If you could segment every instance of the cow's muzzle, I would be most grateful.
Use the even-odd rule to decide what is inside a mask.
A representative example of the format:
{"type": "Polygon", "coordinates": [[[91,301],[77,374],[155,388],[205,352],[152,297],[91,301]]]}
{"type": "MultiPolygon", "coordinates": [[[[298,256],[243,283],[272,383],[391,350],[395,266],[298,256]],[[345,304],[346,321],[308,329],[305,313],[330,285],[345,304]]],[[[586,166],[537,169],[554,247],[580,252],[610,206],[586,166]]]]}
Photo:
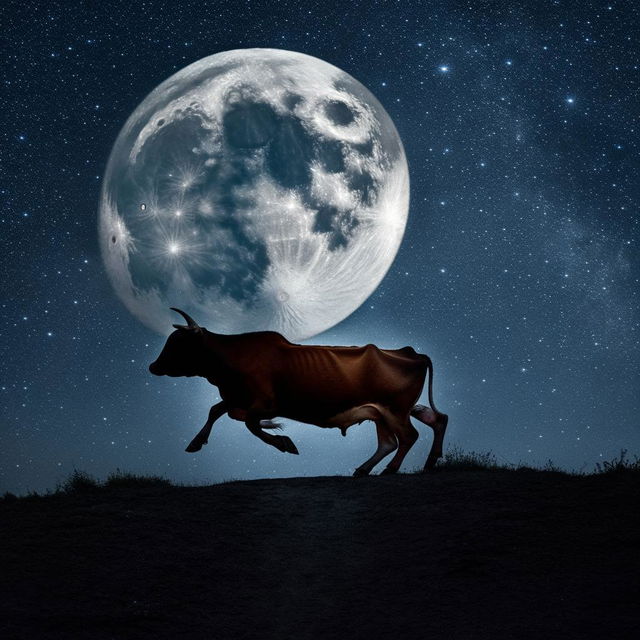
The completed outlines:
{"type": "Polygon", "coordinates": [[[149,365],[149,372],[154,375],[163,375],[157,362],[157,360],[149,365]]]}

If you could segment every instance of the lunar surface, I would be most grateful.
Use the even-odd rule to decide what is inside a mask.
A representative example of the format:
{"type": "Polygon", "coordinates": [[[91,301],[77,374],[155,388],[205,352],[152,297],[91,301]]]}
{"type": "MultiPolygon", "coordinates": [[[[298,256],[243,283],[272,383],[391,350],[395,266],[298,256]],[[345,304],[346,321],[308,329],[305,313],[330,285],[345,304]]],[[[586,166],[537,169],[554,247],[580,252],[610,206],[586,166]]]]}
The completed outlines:
{"type": "Polygon", "coordinates": [[[395,257],[405,229],[409,197],[408,169],[403,146],[391,119],[373,94],[347,73],[317,58],[284,50],[248,49],[224,52],[197,61],[166,80],[144,99],[126,122],[112,149],[104,179],[100,207],[99,240],[105,266],[116,291],[129,310],[149,327],[165,335],[177,319],[170,306],[182,308],[210,330],[224,334],[273,329],[295,341],[324,331],[354,312],[377,287],[395,257]]]}

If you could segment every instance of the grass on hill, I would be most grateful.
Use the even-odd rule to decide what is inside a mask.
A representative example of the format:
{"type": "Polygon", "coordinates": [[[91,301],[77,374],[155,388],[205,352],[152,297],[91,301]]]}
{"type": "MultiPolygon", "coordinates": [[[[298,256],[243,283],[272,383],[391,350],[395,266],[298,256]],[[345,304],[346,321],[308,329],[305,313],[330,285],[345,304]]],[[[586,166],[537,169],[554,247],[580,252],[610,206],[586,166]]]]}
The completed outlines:
{"type": "Polygon", "coordinates": [[[167,486],[172,486],[173,484],[169,479],[159,476],[134,474],[117,469],[109,475],[105,481],[101,482],[91,475],[75,468],[71,475],[61,484],[56,489],[55,493],[65,493],[82,492],[98,490],[102,488],[141,488],[167,486]]]}
{"type": "MultiPolygon", "coordinates": [[[[533,467],[523,464],[499,463],[492,451],[485,452],[465,451],[456,445],[447,450],[437,466],[435,471],[523,471],[548,472],[579,476],[598,475],[640,474],[640,458],[636,455],[630,461],[627,449],[622,449],[619,455],[608,461],[597,463],[592,473],[571,472],[560,469],[550,460],[542,467],[533,467]]],[[[88,473],[75,468],[67,479],[46,495],[58,495],[97,491],[107,489],[133,489],[176,486],[172,481],[162,476],[134,474],[117,469],[102,482],[88,473]]],[[[17,498],[15,494],[6,492],[0,499],[10,500],[17,498]]],[[[41,497],[37,492],[32,491],[26,497],[41,497]]],[[[414,469],[411,473],[421,473],[423,469],[414,469]]],[[[235,478],[224,482],[236,482],[235,478]]]]}
{"type": "Polygon", "coordinates": [[[486,452],[465,451],[459,447],[453,446],[446,451],[442,459],[438,462],[437,469],[446,471],[453,470],[478,470],[539,471],[559,473],[567,475],[596,475],[626,473],[640,473],[640,458],[636,455],[633,460],[628,459],[628,450],[622,448],[619,455],[611,460],[596,464],[592,473],[584,473],[572,471],[566,471],[558,467],[550,460],[542,467],[534,467],[521,463],[516,464],[508,463],[503,464],[498,462],[492,451],[486,452]]]}

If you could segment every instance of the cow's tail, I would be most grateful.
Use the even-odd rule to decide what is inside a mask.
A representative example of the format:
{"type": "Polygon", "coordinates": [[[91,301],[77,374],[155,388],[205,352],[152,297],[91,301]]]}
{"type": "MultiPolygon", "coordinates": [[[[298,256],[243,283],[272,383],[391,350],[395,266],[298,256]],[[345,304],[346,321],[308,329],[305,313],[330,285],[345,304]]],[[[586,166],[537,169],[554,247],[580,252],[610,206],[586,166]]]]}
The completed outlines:
{"type": "Polygon", "coordinates": [[[439,413],[435,406],[433,398],[432,388],[433,378],[433,365],[431,359],[427,356],[425,356],[426,360],[428,377],[428,398],[431,409],[437,414],[439,413]]]}

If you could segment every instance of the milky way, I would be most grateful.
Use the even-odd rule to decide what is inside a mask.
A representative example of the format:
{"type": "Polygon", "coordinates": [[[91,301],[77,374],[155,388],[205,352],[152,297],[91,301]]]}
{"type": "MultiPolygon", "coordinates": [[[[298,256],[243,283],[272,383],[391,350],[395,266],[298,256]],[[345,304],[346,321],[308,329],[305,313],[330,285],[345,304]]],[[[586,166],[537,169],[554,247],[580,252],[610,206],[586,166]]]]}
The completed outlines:
{"type": "MultiPolygon", "coordinates": [[[[543,464],[549,459],[566,469],[587,470],[625,449],[640,454],[639,402],[637,221],[640,186],[638,144],[638,10],[633,2],[392,3],[274,3],[257,0],[241,7],[237,2],[156,4],[6,3],[2,6],[5,62],[3,66],[1,211],[2,343],[0,490],[51,489],[75,467],[102,477],[115,469],[159,473],[187,482],[288,475],[349,473],[374,450],[374,426],[365,422],[342,439],[337,431],[285,424],[301,455],[283,455],[254,438],[241,423],[221,420],[202,453],[184,454],[184,447],[203,424],[216,390],[201,381],[154,379],[146,371],[164,341],[130,315],[113,292],[102,264],[96,231],[99,194],[108,155],[123,123],[143,98],[163,80],[190,63],[220,51],[258,46],[305,52],[347,71],[373,92],[393,119],[405,147],[411,180],[411,203],[405,236],[395,261],[376,292],[354,314],[313,342],[401,347],[409,344],[431,356],[435,365],[435,401],[451,417],[447,445],[494,452],[500,462],[543,464]]],[[[423,430],[403,469],[422,466],[431,434],[423,430]]]]}

